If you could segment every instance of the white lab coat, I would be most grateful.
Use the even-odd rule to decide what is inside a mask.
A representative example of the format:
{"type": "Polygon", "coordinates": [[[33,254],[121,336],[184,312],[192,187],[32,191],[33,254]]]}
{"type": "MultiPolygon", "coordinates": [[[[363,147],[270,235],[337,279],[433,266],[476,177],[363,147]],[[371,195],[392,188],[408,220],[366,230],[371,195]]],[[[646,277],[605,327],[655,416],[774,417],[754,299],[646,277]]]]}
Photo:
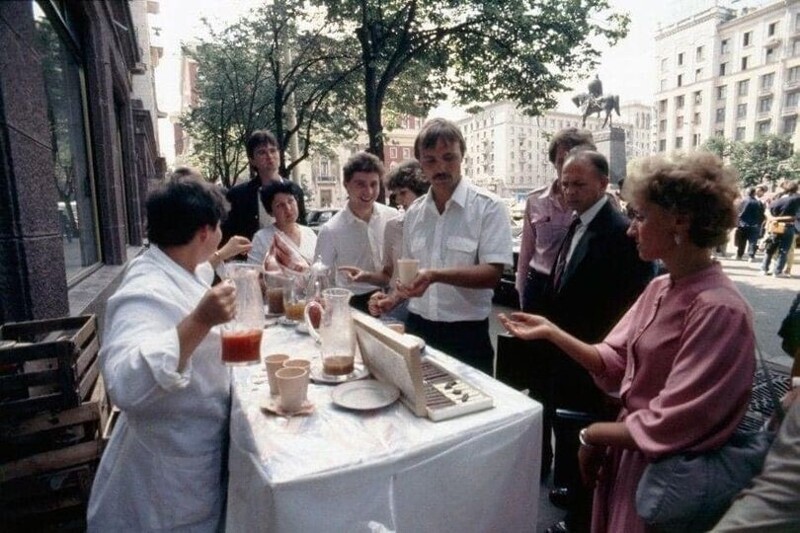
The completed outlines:
{"type": "Polygon", "coordinates": [[[221,363],[219,331],[215,327],[197,348],[183,372],[178,374],[179,345],[176,327],[195,307],[210,287],[201,275],[192,275],[154,246],[131,263],[117,292],[109,299],[100,361],[104,380],[112,401],[122,412],[100,464],[93,486],[88,509],[88,531],[215,531],[220,528],[225,490],[225,453],[230,409],[230,377],[228,369],[221,363]]]}

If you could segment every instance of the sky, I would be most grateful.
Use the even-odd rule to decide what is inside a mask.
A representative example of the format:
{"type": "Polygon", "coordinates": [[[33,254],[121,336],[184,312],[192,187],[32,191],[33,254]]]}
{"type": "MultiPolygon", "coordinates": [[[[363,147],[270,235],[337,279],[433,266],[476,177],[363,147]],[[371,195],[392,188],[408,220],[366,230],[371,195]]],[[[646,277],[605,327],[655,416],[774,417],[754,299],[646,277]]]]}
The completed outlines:
{"type": "MultiPolygon", "coordinates": [[[[603,82],[605,94],[618,94],[622,104],[638,101],[645,103],[652,102],[656,83],[655,35],[659,22],[663,23],[684,12],[688,5],[696,5],[710,0],[672,0],[661,2],[650,0],[609,0],[613,10],[629,12],[631,19],[628,36],[612,48],[602,47],[602,58],[596,72],[603,82]]],[[[164,55],[155,73],[159,109],[171,114],[179,111],[180,105],[179,82],[180,42],[205,34],[200,19],[205,16],[216,27],[222,27],[244,14],[252,7],[261,4],[260,0],[160,0],[160,14],[151,18],[151,25],[160,27],[160,35],[153,42],[164,47],[164,55]]],[[[568,98],[577,91],[584,91],[587,84],[594,76],[595,72],[590,72],[585,79],[575,81],[573,89],[558,96],[559,110],[571,112],[577,110],[568,98]]],[[[159,129],[160,137],[170,139],[161,143],[168,161],[173,160],[171,141],[171,126],[167,120],[162,120],[159,129]]],[[[464,113],[445,103],[432,111],[431,115],[459,118],[464,113]]]]}

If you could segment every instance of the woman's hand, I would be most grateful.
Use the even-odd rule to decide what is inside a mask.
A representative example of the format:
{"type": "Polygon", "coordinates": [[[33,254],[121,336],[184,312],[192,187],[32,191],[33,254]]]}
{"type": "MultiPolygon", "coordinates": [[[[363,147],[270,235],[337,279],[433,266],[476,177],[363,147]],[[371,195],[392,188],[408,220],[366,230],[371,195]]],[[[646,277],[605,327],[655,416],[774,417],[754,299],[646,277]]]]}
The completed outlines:
{"type": "Polygon", "coordinates": [[[249,252],[252,247],[251,242],[245,237],[236,235],[231,237],[224,246],[219,249],[217,253],[219,254],[221,260],[225,261],[233,257],[249,252]]]}
{"type": "Polygon", "coordinates": [[[235,301],[236,295],[235,286],[231,281],[227,280],[212,287],[203,297],[193,312],[194,317],[197,322],[209,329],[216,325],[227,322],[234,318],[235,314],[235,301]]]}
{"type": "Polygon", "coordinates": [[[507,331],[516,337],[528,340],[547,338],[555,327],[550,321],[541,316],[519,312],[515,312],[508,315],[501,313],[498,316],[500,322],[507,331]]]}
{"type": "Polygon", "coordinates": [[[588,446],[580,445],[578,452],[578,458],[581,477],[583,484],[588,488],[593,489],[601,477],[601,469],[603,460],[605,453],[605,446],[588,446]]]}

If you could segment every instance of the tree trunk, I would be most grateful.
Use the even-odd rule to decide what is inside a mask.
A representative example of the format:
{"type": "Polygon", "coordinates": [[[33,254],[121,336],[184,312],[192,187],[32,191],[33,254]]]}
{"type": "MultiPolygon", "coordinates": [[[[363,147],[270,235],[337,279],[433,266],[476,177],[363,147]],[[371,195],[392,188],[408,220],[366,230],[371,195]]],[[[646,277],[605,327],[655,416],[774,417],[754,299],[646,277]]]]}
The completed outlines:
{"type": "MultiPolygon", "coordinates": [[[[365,61],[365,105],[367,129],[369,144],[367,151],[375,155],[382,161],[384,161],[384,155],[383,130],[381,117],[382,105],[382,98],[378,96],[377,85],[377,76],[375,67],[371,65],[369,61],[365,61]]],[[[385,203],[385,189],[383,180],[380,181],[380,189],[377,201],[381,203],[385,203]]]]}

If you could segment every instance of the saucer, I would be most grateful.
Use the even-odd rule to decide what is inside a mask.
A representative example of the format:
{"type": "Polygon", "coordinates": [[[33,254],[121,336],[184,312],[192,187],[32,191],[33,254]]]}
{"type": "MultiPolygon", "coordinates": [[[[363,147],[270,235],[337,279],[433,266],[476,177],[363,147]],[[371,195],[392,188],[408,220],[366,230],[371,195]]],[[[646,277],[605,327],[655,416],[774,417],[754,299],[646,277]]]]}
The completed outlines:
{"type": "Polygon", "coordinates": [[[309,415],[315,410],[315,406],[310,401],[306,400],[298,411],[292,413],[288,413],[284,411],[279,402],[280,402],[279,397],[270,397],[260,403],[260,408],[263,410],[281,416],[290,416],[309,415]]]}
{"type": "Polygon", "coordinates": [[[355,363],[353,372],[345,375],[330,375],[323,372],[321,361],[317,360],[312,361],[310,369],[310,378],[314,383],[331,384],[338,384],[363,379],[369,375],[369,371],[363,363],[355,363]]]}
{"type": "Polygon", "coordinates": [[[333,389],[332,397],[333,403],[344,408],[354,410],[369,410],[378,409],[392,404],[400,397],[400,392],[398,388],[394,386],[374,380],[365,380],[341,384],[333,389]]]}

